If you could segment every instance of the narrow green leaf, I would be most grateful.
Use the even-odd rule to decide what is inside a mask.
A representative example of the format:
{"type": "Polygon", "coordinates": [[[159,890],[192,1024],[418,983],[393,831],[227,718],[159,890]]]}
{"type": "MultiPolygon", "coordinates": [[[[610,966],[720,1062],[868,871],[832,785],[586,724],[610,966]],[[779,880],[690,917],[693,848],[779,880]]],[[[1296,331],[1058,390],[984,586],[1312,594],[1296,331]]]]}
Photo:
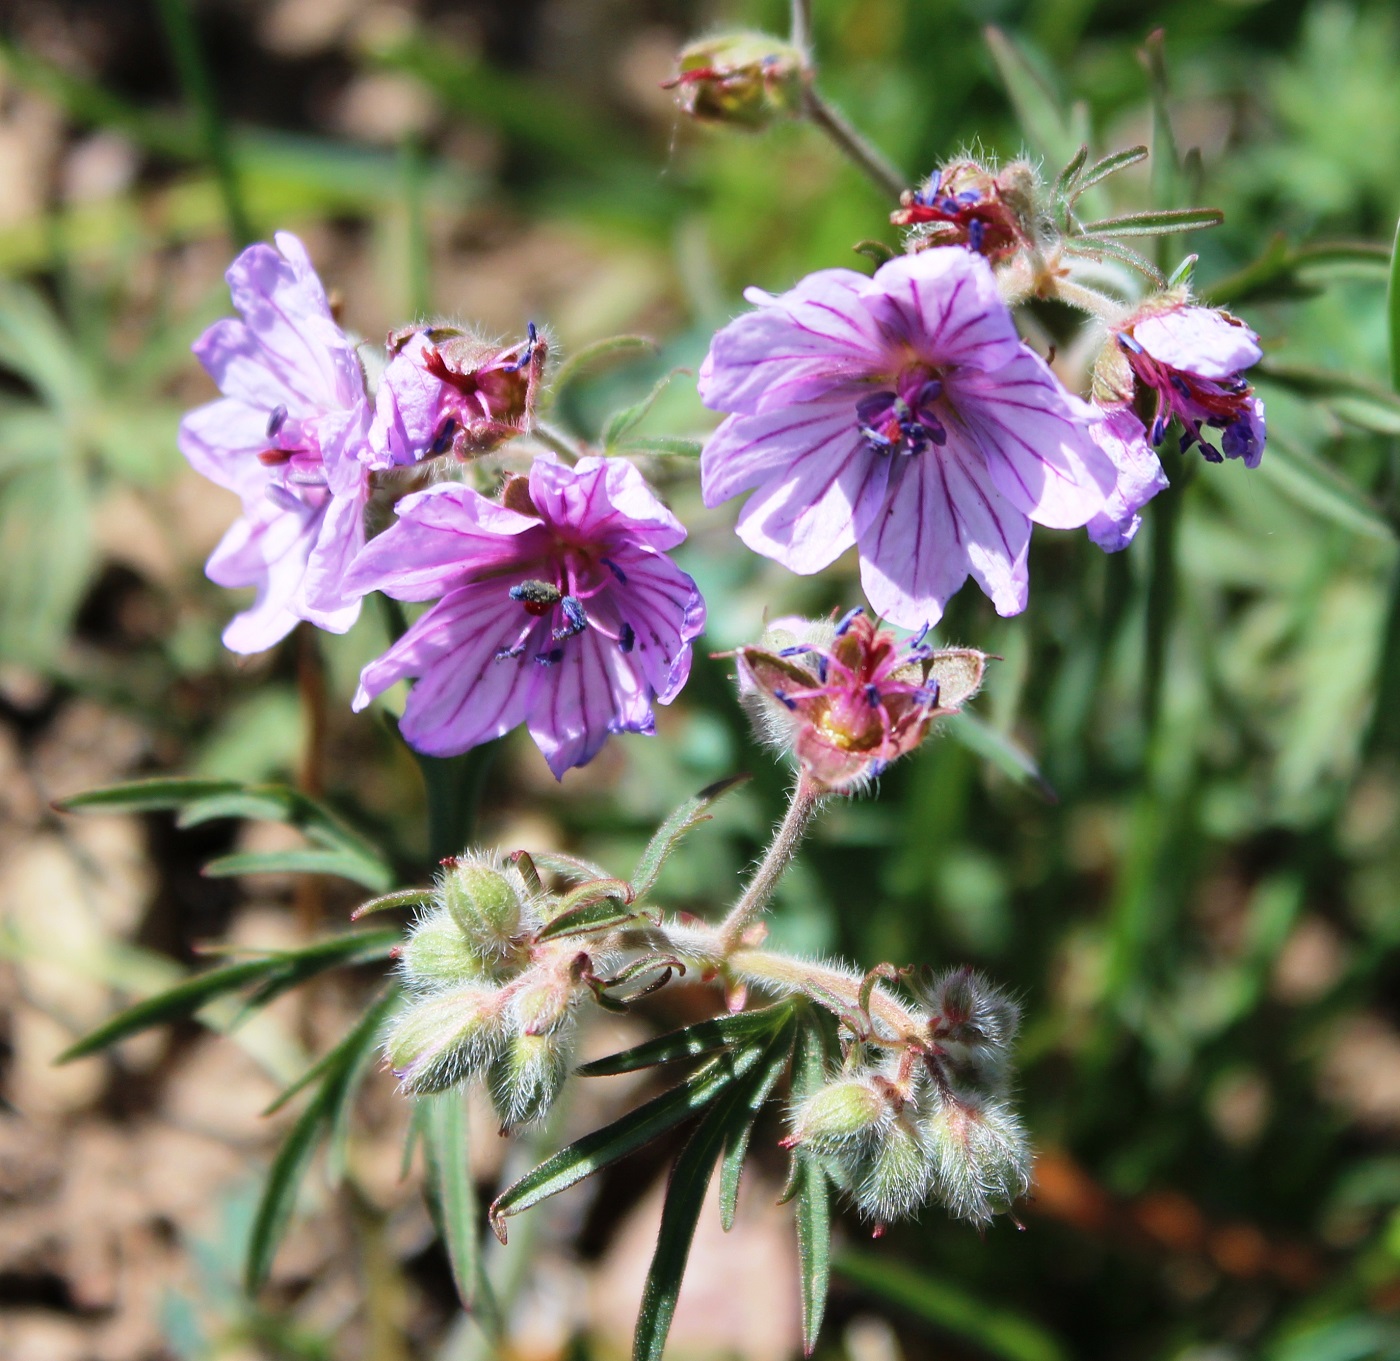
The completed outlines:
{"type": "Polygon", "coordinates": [[[550,404],[557,402],[559,396],[587,370],[600,364],[640,353],[654,353],[658,348],[655,340],[639,335],[620,335],[599,340],[585,346],[566,358],[555,373],[550,388],[551,395],[550,404]]]}
{"type": "Polygon", "coordinates": [[[1069,252],[1098,260],[1110,258],[1120,261],[1141,274],[1159,288],[1167,286],[1164,275],[1154,264],[1139,253],[1121,242],[1109,237],[1081,237],[1070,238],[1066,248],[1069,252]]]}
{"type": "Polygon", "coordinates": [[[505,1190],[491,1206],[489,1219],[497,1235],[505,1242],[505,1220],[568,1188],[603,1167],[623,1157],[700,1110],[756,1064],[764,1051],[760,1046],[750,1046],[739,1051],[720,1054],[689,1079],[609,1125],[564,1148],[505,1190]]]}
{"type": "Polygon", "coordinates": [[[1290,247],[1285,237],[1280,233],[1273,237],[1263,253],[1253,262],[1207,289],[1209,301],[1218,305],[1233,305],[1254,297],[1311,295],[1316,289],[1309,281],[1310,274],[1330,271],[1376,273],[1387,273],[1390,263],[1390,248],[1371,242],[1341,241],[1316,243],[1295,249],[1290,247]]]}
{"type": "Polygon", "coordinates": [[[469,1165],[469,1134],[463,1090],[455,1088],[425,1099],[428,1114],[422,1126],[431,1198],[439,1230],[446,1245],[456,1288],[464,1309],[474,1310],[481,1271],[477,1222],[478,1207],[469,1165]]]}
{"type": "Polygon", "coordinates": [[[1167,207],[1179,201],[1181,189],[1181,160],[1171,121],[1169,105],[1169,85],[1166,62],[1164,30],[1157,28],[1150,32],[1138,56],[1147,73],[1152,107],[1151,180],[1153,201],[1159,207],[1167,207]]]}
{"type": "Polygon", "coordinates": [[[1388,277],[1387,304],[1390,374],[1391,385],[1396,393],[1400,393],[1400,223],[1398,223],[1392,250],[1388,277]]]}
{"type": "Polygon", "coordinates": [[[1154,236],[1198,230],[1219,225],[1224,221],[1224,213],[1217,209],[1174,209],[1126,214],[1081,225],[1082,234],[1093,236],[1154,236]]]}
{"type": "Polygon", "coordinates": [[[631,881],[638,900],[642,899],[654,886],[665,860],[686,833],[710,817],[709,809],[718,799],[750,778],[746,773],[718,781],[707,787],[678,808],[668,817],[648,844],[639,861],[631,881]]]}
{"type": "Polygon", "coordinates": [[[733,1226],[743,1168],[756,1119],[779,1079],[789,1066],[793,1051],[794,1027],[788,1025],[769,1047],[764,1060],[744,1084],[746,1096],[726,1137],[721,1165],[720,1192],[720,1217],[723,1230],[728,1233],[733,1226]]]}
{"type": "Polygon", "coordinates": [[[569,881],[579,883],[609,878],[608,871],[588,860],[560,852],[536,851],[531,854],[537,867],[547,870],[569,881]]]}
{"type": "Polygon", "coordinates": [[[294,1097],[332,1070],[345,1064],[348,1060],[374,1047],[378,1040],[380,1029],[399,1001],[399,988],[390,987],[374,1000],[355,1025],[338,1044],[279,1094],[261,1113],[268,1117],[281,1109],[294,1097]]]}
{"type": "Polygon", "coordinates": [[[1395,528],[1370,500],[1335,468],[1318,460],[1272,431],[1268,449],[1256,472],[1259,476],[1276,487],[1303,508],[1352,532],[1388,543],[1396,542],[1395,528]]]}
{"type": "Polygon", "coordinates": [[[168,1024],[192,1015],[213,999],[254,982],[280,967],[280,960],[273,957],[240,962],[198,974],[171,988],[120,1012],[59,1055],[55,1062],[61,1064],[92,1055],[130,1036],[159,1025],[168,1024]]]}
{"type": "Polygon", "coordinates": [[[277,1152],[262,1191],[251,1231],[244,1264],[245,1289],[250,1295],[256,1293],[266,1281],[276,1252],[294,1210],[298,1190],[318,1146],[329,1132],[336,1085],[334,1074],[328,1076],[293,1126],[277,1152]]]}
{"type": "Polygon", "coordinates": [[[1139,145],[1107,155],[1096,162],[1081,175],[1074,187],[1074,197],[1078,197],[1110,176],[1127,167],[1145,160],[1149,155],[1147,146],[1139,145]]]}
{"type": "Polygon", "coordinates": [[[387,865],[346,851],[307,847],[276,852],[248,852],[219,857],[205,865],[202,872],[209,877],[217,878],[270,873],[308,873],[334,875],[351,881],[371,890],[384,891],[392,884],[393,872],[387,865]]]}
{"type": "Polygon", "coordinates": [[[267,976],[249,995],[243,1011],[234,1024],[238,1024],[247,1015],[329,968],[354,966],[387,959],[403,940],[396,928],[378,931],[349,932],[280,956],[279,968],[267,976]]]}
{"type": "Polygon", "coordinates": [[[1057,177],[1052,192],[1057,198],[1068,194],[1087,161],[1089,150],[1087,143],[1081,143],[1077,152],[1064,166],[1057,177]]]}
{"type": "Polygon", "coordinates": [[[990,762],[1016,783],[1034,788],[1051,802],[1057,801],[1057,794],[1032,757],[1010,737],[998,732],[970,713],[963,711],[944,719],[948,733],[962,745],[990,762]]]}
{"type": "Polygon", "coordinates": [[[854,252],[862,255],[873,263],[877,268],[895,258],[897,252],[887,243],[874,239],[863,239],[852,248],[854,252]]]}
{"type": "Polygon", "coordinates": [[[632,1048],[582,1065],[576,1070],[580,1076],[607,1076],[636,1071],[649,1067],[702,1055],[760,1040],[786,1023],[793,1013],[796,1002],[792,999],[786,999],[768,1007],[720,1016],[652,1039],[632,1048]]]}
{"type": "Polygon", "coordinates": [[[645,435],[625,440],[613,446],[611,451],[619,453],[653,453],[688,458],[699,458],[705,446],[701,440],[661,435],[645,435]]]}
{"type": "Polygon", "coordinates": [[[540,941],[613,929],[637,918],[639,914],[626,905],[621,898],[608,895],[594,901],[586,901],[580,905],[563,911],[538,931],[535,938],[540,941]]]}
{"type": "MultiPolygon", "coordinates": [[[[737,1140],[750,1120],[751,1080],[732,1083],[717,1095],[679,1155],[668,1181],[658,1236],[645,1284],[633,1346],[633,1361],[661,1361],[695,1231],[714,1167],[727,1143],[737,1140]]],[[[767,1061],[774,1046],[751,1050],[754,1062],[767,1061]]]]}
{"type": "Polygon", "coordinates": [[[599,441],[605,450],[612,449],[626,435],[645,418],[655,403],[676,376],[689,370],[676,367],[659,379],[645,397],[636,403],[615,412],[606,420],[599,441]]]}
{"type": "Polygon", "coordinates": [[[999,28],[990,25],[984,31],[989,49],[1022,128],[1034,146],[1052,164],[1064,164],[1072,159],[1083,140],[1042,77],[1017,44],[999,28]]]}
{"type": "MultiPolygon", "coordinates": [[[[801,1292],[804,1355],[812,1355],[822,1324],[829,1287],[831,1210],[829,1179],[818,1159],[799,1147],[795,1152],[789,1198],[795,1201],[801,1292]]],[[[823,1033],[817,1024],[803,1025],[798,1037],[792,1079],[792,1099],[797,1102],[816,1090],[826,1079],[826,1047],[823,1033]]]]}
{"type": "Polygon", "coordinates": [[[60,811],[73,812],[90,810],[140,812],[179,808],[187,802],[243,792],[244,786],[238,781],[222,779],[205,779],[194,777],[171,777],[138,780],[81,793],[56,802],[55,807],[60,811]]]}
{"type": "Polygon", "coordinates": [[[1056,1337],[1036,1322],[969,1294],[956,1284],[934,1278],[881,1254],[847,1249],[837,1254],[832,1263],[835,1273],[876,1298],[902,1308],[957,1337],[971,1341],[984,1352],[1003,1361],[1069,1361],[1069,1354],[1056,1337]]]}
{"type": "Polygon", "coordinates": [[[383,911],[404,907],[420,906],[433,901],[437,891],[431,887],[409,889],[399,890],[378,896],[363,903],[350,914],[350,921],[357,921],[364,917],[383,911]]]}

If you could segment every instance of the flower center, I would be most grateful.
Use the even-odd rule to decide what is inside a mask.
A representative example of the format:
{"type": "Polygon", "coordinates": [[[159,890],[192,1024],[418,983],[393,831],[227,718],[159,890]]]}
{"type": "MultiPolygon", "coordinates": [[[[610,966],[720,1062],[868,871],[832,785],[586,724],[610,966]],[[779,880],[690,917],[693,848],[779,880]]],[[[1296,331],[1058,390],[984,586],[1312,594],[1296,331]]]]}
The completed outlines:
{"type": "Polygon", "coordinates": [[[892,387],[878,390],[862,398],[856,405],[858,428],[868,447],[877,454],[916,454],[946,443],[948,432],[936,409],[944,390],[942,381],[927,368],[916,366],[899,375],[892,387]]]}

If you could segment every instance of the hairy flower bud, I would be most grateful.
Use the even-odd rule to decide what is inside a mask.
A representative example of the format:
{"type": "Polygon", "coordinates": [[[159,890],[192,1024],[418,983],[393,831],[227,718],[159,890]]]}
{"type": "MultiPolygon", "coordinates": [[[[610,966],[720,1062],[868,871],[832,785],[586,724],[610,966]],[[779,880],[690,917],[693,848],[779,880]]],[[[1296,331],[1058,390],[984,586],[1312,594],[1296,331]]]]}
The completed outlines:
{"type": "Polygon", "coordinates": [[[839,1159],[866,1153],[895,1118],[894,1108],[887,1094],[871,1076],[836,1080],[818,1089],[801,1102],[792,1112],[789,1145],[800,1145],[819,1157],[839,1159]]]}
{"type": "Polygon", "coordinates": [[[386,1057],[404,1092],[417,1095],[439,1092],[466,1080],[485,1067],[499,1052],[507,1036],[499,993],[488,987],[465,985],[410,1000],[391,1022],[385,1042],[386,1057]]]}
{"type": "Polygon", "coordinates": [[[878,777],[890,763],[922,742],[935,718],[957,711],[979,689],[987,657],[972,649],[935,650],[922,642],[927,630],[903,646],[893,632],[879,627],[856,608],[835,624],[784,620],[762,645],[739,648],[740,687],[769,740],[791,749],[808,775],[830,792],[849,792],[878,777]]]}
{"type": "Polygon", "coordinates": [[[923,1140],[932,1162],[935,1194],[951,1213],[983,1226],[997,1213],[1004,1212],[1029,1191],[1032,1156],[1026,1134],[1015,1114],[1000,1099],[985,1097],[958,1099],[944,1096],[923,1124],[923,1140]]]}
{"type": "Polygon", "coordinates": [[[444,907],[432,907],[411,925],[408,937],[399,953],[399,966],[406,986],[410,992],[430,991],[469,982],[489,980],[492,972],[489,963],[463,932],[455,917],[444,907]]]}
{"type": "Polygon", "coordinates": [[[856,1203],[861,1213],[879,1227],[914,1214],[929,1199],[935,1169],[911,1110],[906,1110],[884,1128],[871,1151],[862,1159],[859,1178],[854,1187],[856,1203]]]}
{"type": "Polygon", "coordinates": [[[555,1099],[567,1075],[572,1053],[572,1031],[571,1027],[548,1034],[521,1033],[513,1036],[507,1048],[489,1067],[487,1080],[493,1104],[505,1129],[536,1122],[543,1118],[555,1099]]]}
{"type": "Polygon", "coordinates": [[[760,130],[777,118],[794,115],[799,109],[807,70],[799,50],[764,33],[738,32],[698,40],[683,48],[678,57],[678,74],[662,88],[676,89],[679,107],[694,119],[760,130]]]}
{"type": "Polygon", "coordinates": [[[465,938],[484,962],[498,965],[510,955],[524,926],[530,895],[522,876],[514,866],[502,868],[490,857],[464,856],[449,863],[438,882],[438,898],[465,938]]]}
{"type": "Polygon", "coordinates": [[[1019,1026],[1020,1010],[1016,1003],[1002,990],[971,968],[963,967],[915,983],[915,990],[929,1013],[928,1026],[936,1057],[952,1079],[996,1090],[1004,1084],[1012,1045],[1019,1026]]]}

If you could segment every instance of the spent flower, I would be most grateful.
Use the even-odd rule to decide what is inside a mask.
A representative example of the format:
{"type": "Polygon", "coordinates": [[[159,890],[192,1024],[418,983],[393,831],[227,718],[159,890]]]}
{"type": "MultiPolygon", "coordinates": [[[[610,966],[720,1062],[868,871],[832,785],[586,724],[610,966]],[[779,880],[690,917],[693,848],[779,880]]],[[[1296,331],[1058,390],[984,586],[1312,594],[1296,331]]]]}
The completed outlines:
{"type": "Polygon", "coordinates": [[[666,554],[685,538],[685,531],[626,460],[589,457],[570,467],[541,456],[528,474],[507,483],[503,505],[459,484],[440,484],[401,499],[396,523],[367,547],[350,573],[351,584],[360,591],[378,590],[404,601],[438,600],[387,652],[363,669],[356,710],[399,680],[417,676],[399,727],[415,749],[431,755],[457,754],[525,723],[556,776],[593,758],[611,733],[654,731],[653,702],[669,703],[689,676],[692,642],[704,627],[704,604],[694,583],[666,554]]]}
{"type": "Polygon", "coordinates": [[[689,44],[677,56],[677,74],[662,87],[675,90],[681,111],[696,120],[757,130],[782,117],[791,116],[800,110],[803,88],[808,76],[803,54],[789,44],[759,32],[737,32],[712,36],[689,44]]]}
{"type": "Polygon", "coordinates": [[[756,308],[717,333],[699,378],[705,404],[732,413],[708,440],[701,459],[702,489],[710,506],[752,489],[737,529],[747,545],[800,573],[817,572],[856,544],[865,592],[880,615],[912,629],[937,622],[949,598],[971,573],[1004,616],[1022,611],[1027,599],[1027,559],[1031,522],[1062,528],[1080,527],[1104,510],[1118,475],[1091,435],[1099,413],[1066,391],[1043,360],[1021,341],[986,259],[953,245],[893,259],[869,278],[848,270],[820,270],[780,297],[749,291],[756,308]]]}
{"type": "Polygon", "coordinates": [[[369,490],[368,429],[371,415],[362,368],[353,344],[334,319],[323,288],[299,239],[282,231],[272,245],[257,243],[237,256],[226,274],[238,318],[225,318],[208,327],[193,350],[225,395],[188,413],[181,424],[178,443],[195,470],[240,496],[244,510],[208,560],[206,574],[220,586],[256,588],[255,604],[232,619],[223,640],[234,652],[251,653],[271,647],[303,619],[332,632],[345,632],[359,615],[359,593],[345,584],[348,566],[364,543],[364,510],[369,490]]]}

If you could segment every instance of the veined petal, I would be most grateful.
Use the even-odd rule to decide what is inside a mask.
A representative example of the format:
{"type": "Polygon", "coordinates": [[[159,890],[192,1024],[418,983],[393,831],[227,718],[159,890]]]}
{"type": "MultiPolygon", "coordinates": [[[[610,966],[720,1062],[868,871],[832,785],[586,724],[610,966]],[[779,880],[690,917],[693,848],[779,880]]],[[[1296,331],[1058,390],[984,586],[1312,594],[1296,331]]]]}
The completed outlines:
{"type": "Polygon", "coordinates": [[[1129,406],[1110,408],[1093,429],[1094,438],[1113,463],[1118,473],[1117,483],[1103,510],[1085,524],[1090,539],[1105,552],[1121,551],[1135,537],[1141,522],[1139,511],[1144,504],[1168,485],[1161,463],[1147,442],[1145,426],[1129,406]]]}
{"type": "Polygon", "coordinates": [[[827,445],[847,431],[855,432],[858,423],[853,400],[833,403],[812,403],[755,416],[733,415],[722,422],[705,444],[700,465],[703,501],[712,508],[740,493],[753,488],[815,447],[827,445]]]}
{"type": "Polygon", "coordinates": [[[1153,359],[1183,372],[1214,380],[1226,379],[1259,362],[1262,356],[1257,337],[1250,328],[1216,309],[1193,306],[1184,306],[1146,317],[1132,326],[1132,337],[1153,359]]]}
{"type": "Polygon", "coordinates": [[[557,779],[567,770],[587,763],[597,754],[611,733],[627,731],[650,732],[654,724],[646,685],[613,643],[595,631],[589,630],[568,641],[559,662],[544,668],[537,701],[530,711],[527,727],[557,779]]]}
{"type": "Polygon", "coordinates": [[[253,513],[235,521],[206,564],[206,575],[219,585],[233,588],[251,586],[257,588],[253,606],[234,617],[224,631],[223,642],[232,651],[249,654],[266,650],[290,632],[300,617],[295,611],[308,557],[320,527],[321,513],[307,508],[285,509],[267,500],[253,513]]]}
{"type": "Polygon", "coordinates": [[[429,346],[428,336],[420,332],[410,338],[402,351],[390,360],[380,380],[368,442],[377,466],[408,465],[426,456],[438,434],[443,415],[443,382],[426,371],[421,355],[429,346]]]}
{"type": "Polygon", "coordinates": [[[891,458],[870,452],[850,417],[829,419],[821,429],[810,433],[822,437],[768,478],[745,504],[735,531],[749,547],[782,563],[795,573],[810,574],[823,569],[856,541],[856,507],[880,498],[890,473],[891,458]]]}
{"type": "MultiPolygon", "coordinates": [[[[358,711],[399,679],[419,677],[408,697],[400,727],[405,739],[425,755],[455,755],[514,728],[532,711],[544,669],[534,659],[538,648],[528,648],[520,655],[498,660],[498,654],[515,646],[528,619],[511,601],[500,582],[472,583],[451,593],[420,618],[386,653],[364,669],[353,707],[358,711]]],[[[537,627],[541,647],[547,644],[547,636],[537,627]]]]}
{"type": "Polygon", "coordinates": [[[939,247],[887,261],[865,285],[861,298],[891,344],[906,347],[930,365],[995,370],[1010,362],[1023,347],[1010,312],[1000,296],[992,270],[984,258],[960,247],[939,247]]]}
{"type": "Polygon", "coordinates": [[[349,569],[345,589],[360,596],[377,589],[399,600],[419,601],[441,596],[459,585],[537,559],[547,550],[548,535],[538,520],[505,508],[461,484],[443,483],[405,497],[397,504],[398,521],[370,542],[349,569]]]}
{"type": "Polygon", "coordinates": [[[683,542],[687,531],[651,490],[636,467],[625,459],[590,457],[581,458],[573,468],[545,459],[535,459],[530,472],[531,500],[547,523],[604,546],[614,540],[647,545],[661,552],[683,542]]]}
{"type": "Polygon", "coordinates": [[[263,499],[270,470],[258,461],[257,455],[269,447],[266,432],[268,413],[231,398],[221,398],[203,405],[187,413],[181,421],[178,437],[180,450],[195,470],[218,485],[239,495],[247,506],[263,499]]]}
{"type": "Polygon", "coordinates": [[[1007,364],[995,372],[968,371],[949,376],[948,390],[952,406],[963,423],[969,442],[982,454],[996,487],[1016,508],[1038,523],[1057,528],[1079,527],[1101,511],[1117,480],[1113,463],[1091,437],[1091,425],[1099,418],[1091,406],[1068,393],[1043,361],[1024,346],[1007,364]]]}
{"type": "Polygon", "coordinates": [[[607,632],[621,636],[624,624],[631,634],[630,664],[640,672],[660,703],[669,703],[685,684],[691,666],[691,643],[702,634],[706,616],[705,605],[694,580],[663,555],[634,549],[620,554],[616,561],[626,579],[590,600],[586,608],[607,632]]]}
{"type": "Polygon", "coordinates": [[[321,526],[307,563],[302,598],[305,616],[311,623],[334,632],[346,631],[324,621],[329,618],[338,619],[353,607],[350,622],[356,617],[363,592],[355,591],[349,584],[349,568],[365,544],[364,515],[368,491],[365,487],[358,495],[332,496],[321,519],[321,526]]]}

